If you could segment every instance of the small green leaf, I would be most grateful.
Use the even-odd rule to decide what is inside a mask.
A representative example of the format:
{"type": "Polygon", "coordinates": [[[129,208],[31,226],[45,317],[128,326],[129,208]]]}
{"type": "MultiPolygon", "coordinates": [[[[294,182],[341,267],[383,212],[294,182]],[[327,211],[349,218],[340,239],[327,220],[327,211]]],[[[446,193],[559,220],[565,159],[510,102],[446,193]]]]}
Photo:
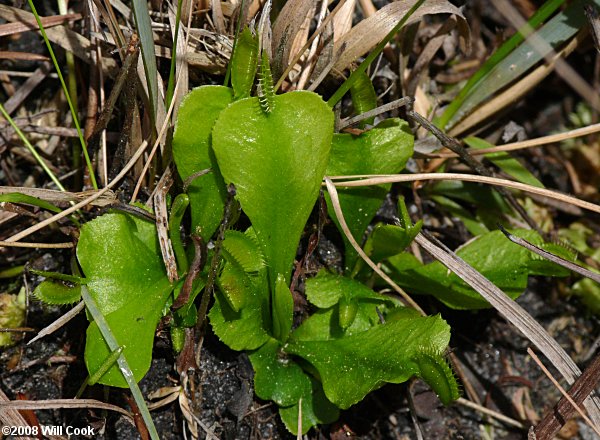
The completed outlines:
{"type": "Polygon", "coordinates": [[[249,97],[253,85],[258,63],[259,37],[246,26],[237,39],[235,49],[231,59],[231,77],[232,87],[234,91],[234,99],[236,100],[249,97]]]}
{"type": "Polygon", "coordinates": [[[307,280],[305,289],[308,300],[321,309],[309,317],[293,332],[292,337],[298,340],[323,340],[334,339],[366,331],[380,323],[380,318],[378,312],[387,320],[390,313],[397,308],[404,308],[398,300],[377,293],[368,288],[364,284],[349,278],[329,273],[325,270],[321,270],[317,276],[307,280]]]}
{"type": "MultiPolygon", "coordinates": [[[[136,381],[140,381],[150,367],[155,330],[172,288],[166,275],[159,248],[155,224],[121,213],[109,213],[86,223],[82,228],[76,256],[88,281],[87,288],[110,327],[119,345],[125,346],[123,354],[130,366],[136,381]]],[[[91,374],[98,370],[111,352],[94,321],[88,326],[85,353],[85,359],[88,370],[91,374]]],[[[118,366],[114,365],[100,378],[99,383],[120,387],[128,386],[118,366]]]]}
{"type": "Polygon", "coordinates": [[[256,351],[250,354],[249,357],[255,371],[254,382],[255,391],[258,397],[265,400],[272,400],[280,406],[289,406],[297,404],[300,398],[308,394],[311,390],[311,385],[310,380],[306,373],[302,370],[298,364],[289,358],[282,352],[280,342],[274,339],[269,339],[265,344],[256,351]]]}
{"type": "MultiPolygon", "coordinates": [[[[370,78],[365,72],[362,72],[357,75],[356,80],[350,89],[352,101],[356,115],[360,115],[377,107],[377,96],[370,78]]],[[[361,122],[359,127],[364,128],[366,124],[374,124],[374,116],[361,122]]]]}
{"type": "MultiPolygon", "coordinates": [[[[513,299],[517,298],[526,288],[529,275],[542,275],[565,276],[568,271],[507,240],[500,231],[493,231],[478,237],[457,251],[457,255],[491,281],[513,299]]],[[[437,261],[424,266],[406,253],[389,258],[383,268],[390,273],[393,279],[408,290],[415,293],[433,295],[448,306],[457,309],[474,309],[490,307],[489,303],[457,276],[437,261]]],[[[534,231],[520,230],[514,233],[541,247],[548,247],[534,231]]]]}
{"type": "Polygon", "coordinates": [[[371,234],[364,247],[365,253],[375,262],[379,262],[385,259],[403,252],[406,248],[413,240],[419,232],[422,225],[422,221],[418,221],[417,224],[406,229],[401,226],[380,224],[376,225],[371,234]]]}
{"type": "MultiPolygon", "coordinates": [[[[322,387],[320,383],[311,377],[311,388],[310,392],[302,396],[301,407],[302,405],[302,430],[301,434],[305,434],[314,426],[335,422],[339,417],[339,408],[330,402],[325,395],[322,387]]],[[[286,427],[292,434],[298,435],[298,427],[299,403],[289,407],[280,407],[279,412],[280,416],[286,427]]]]}
{"type": "Polygon", "coordinates": [[[268,115],[274,110],[276,103],[272,76],[270,66],[269,58],[266,51],[263,50],[261,58],[258,88],[257,92],[260,105],[263,113],[268,115]]]}
{"type": "Polygon", "coordinates": [[[337,303],[342,297],[351,298],[356,298],[377,300],[382,301],[391,299],[379,294],[370,289],[363,284],[350,278],[328,272],[326,269],[322,269],[316,277],[307,279],[305,291],[308,301],[314,305],[322,309],[331,307],[337,303]]]}
{"type": "Polygon", "coordinates": [[[190,198],[193,231],[200,227],[200,235],[207,242],[218,226],[222,217],[226,190],[211,148],[211,131],[215,122],[221,113],[233,100],[233,94],[231,89],[223,86],[203,86],[195,89],[186,96],[179,109],[178,117],[173,138],[173,156],[182,181],[206,169],[211,169],[210,173],[197,177],[189,186],[187,191],[190,198]]]}
{"type": "Polygon", "coordinates": [[[275,338],[284,343],[288,338],[293,322],[293,309],[294,305],[292,295],[282,274],[279,274],[277,278],[274,295],[272,296],[273,300],[273,331],[275,338]]]}
{"type": "Polygon", "coordinates": [[[288,282],[300,235],[317,198],[328,159],[333,129],[333,113],[320,96],[310,92],[299,91],[273,97],[275,107],[268,115],[261,111],[258,98],[242,99],[232,104],[223,111],[214,126],[212,144],[222,173],[227,183],[235,184],[238,198],[243,209],[250,219],[267,262],[271,289],[274,290],[277,275],[281,273],[288,282]]]}
{"type": "Polygon", "coordinates": [[[253,278],[252,283],[245,292],[244,306],[238,311],[233,310],[221,292],[215,293],[215,302],[209,313],[209,318],[214,332],[226,345],[235,350],[249,350],[259,348],[269,337],[267,331],[270,327],[270,318],[268,314],[268,286],[265,273],[262,277],[253,278]]]}
{"type": "MultiPolygon", "coordinates": [[[[17,328],[23,326],[26,321],[26,300],[27,294],[25,288],[22,287],[18,295],[14,295],[6,293],[0,293],[0,327],[5,328],[17,328]]],[[[17,335],[10,332],[0,333],[0,347],[7,347],[13,345],[16,341],[17,335]]]]}
{"type": "Polygon", "coordinates": [[[345,409],[360,401],[370,392],[380,387],[387,382],[392,383],[401,383],[420,372],[418,365],[413,359],[422,347],[431,347],[441,353],[447,348],[450,336],[450,328],[440,316],[430,317],[406,318],[376,326],[367,331],[338,339],[323,341],[299,341],[292,339],[284,348],[286,352],[300,356],[310,363],[318,372],[323,384],[323,388],[328,399],[341,408],[345,409]]]}
{"type": "Polygon", "coordinates": [[[79,301],[81,298],[81,292],[80,285],[75,285],[71,286],[59,281],[51,280],[46,280],[38,285],[34,291],[33,294],[36,298],[48,304],[59,305],[72,304],[79,301]]]}
{"type": "MultiPolygon", "coordinates": [[[[334,134],[331,156],[326,175],[391,174],[401,171],[413,152],[413,137],[407,122],[399,119],[389,119],[380,123],[373,129],[358,136],[347,134],[334,134]]],[[[348,226],[353,236],[360,242],[366,228],[373,218],[381,205],[391,185],[387,184],[371,187],[349,188],[338,188],[340,203],[348,226]]],[[[346,270],[351,270],[359,256],[344,236],[346,255],[346,270]]],[[[326,195],[329,211],[333,212],[330,197],[326,195]]],[[[335,223],[339,226],[338,220],[334,219],[335,223]]]]}
{"type": "Polygon", "coordinates": [[[185,340],[185,327],[181,327],[172,325],[170,328],[170,333],[173,349],[175,353],[179,353],[184,348],[185,340]]]}
{"type": "Polygon", "coordinates": [[[446,406],[460,397],[460,394],[457,381],[452,370],[442,354],[433,350],[429,350],[425,348],[418,351],[414,358],[418,366],[419,370],[418,376],[428,384],[437,395],[441,402],[446,406]]]}
{"type": "Polygon", "coordinates": [[[38,198],[24,194],[20,193],[7,193],[5,194],[0,194],[0,202],[4,202],[25,204],[39,207],[48,211],[58,213],[62,211],[61,209],[57,207],[50,203],[38,198]]]}
{"type": "Polygon", "coordinates": [[[235,262],[247,273],[257,272],[265,267],[265,262],[255,235],[251,228],[245,234],[239,231],[231,230],[226,231],[224,240],[222,243],[222,251],[227,261],[235,262]]]}
{"type": "Polygon", "coordinates": [[[227,301],[232,310],[237,313],[246,303],[253,294],[254,286],[250,278],[239,265],[230,263],[225,265],[217,281],[217,285],[227,301]]]}
{"type": "Polygon", "coordinates": [[[357,315],[358,311],[358,299],[354,297],[343,296],[340,300],[338,306],[339,310],[338,314],[340,327],[345,330],[352,325],[357,315]]]}

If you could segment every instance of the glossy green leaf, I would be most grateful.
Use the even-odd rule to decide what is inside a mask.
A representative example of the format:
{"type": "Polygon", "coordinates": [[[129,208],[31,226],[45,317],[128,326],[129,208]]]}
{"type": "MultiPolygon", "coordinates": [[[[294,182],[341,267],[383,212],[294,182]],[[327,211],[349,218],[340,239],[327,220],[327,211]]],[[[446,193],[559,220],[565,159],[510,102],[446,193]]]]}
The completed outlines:
{"type": "Polygon", "coordinates": [[[422,221],[418,221],[416,225],[405,228],[395,225],[377,224],[364,246],[365,253],[375,262],[377,262],[403,252],[406,248],[414,239],[421,229],[422,221]]]}
{"type": "Polygon", "coordinates": [[[231,61],[231,77],[232,87],[234,91],[234,99],[239,99],[249,97],[254,81],[258,64],[259,37],[246,26],[243,31],[239,34],[231,61]]]}
{"type": "Polygon", "coordinates": [[[237,313],[243,308],[253,295],[254,286],[250,278],[238,264],[232,263],[227,263],[224,267],[220,275],[217,280],[217,284],[224,297],[233,311],[237,313]]]}
{"type": "MultiPolygon", "coordinates": [[[[568,271],[511,242],[499,231],[493,231],[485,234],[470,242],[456,252],[464,261],[471,265],[513,299],[517,298],[526,288],[529,275],[543,275],[564,276],[568,275],[568,271]]],[[[384,270],[388,271],[394,280],[411,292],[432,295],[450,307],[458,309],[474,309],[490,307],[489,303],[457,276],[437,261],[423,266],[410,254],[400,254],[389,259],[384,265],[384,270]]],[[[539,246],[556,251],[556,246],[544,244],[540,237],[532,230],[519,230],[514,233],[539,246]]]]}
{"type": "MultiPolygon", "coordinates": [[[[502,170],[520,182],[542,188],[545,186],[528,170],[516,159],[512,157],[509,153],[503,152],[499,152],[497,153],[489,153],[484,156],[502,170]]],[[[484,140],[476,137],[468,137],[464,139],[465,143],[472,148],[477,149],[489,148],[495,146],[484,140]]]]}
{"type": "MultiPolygon", "coordinates": [[[[413,152],[413,137],[408,125],[405,121],[398,119],[390,119],[382,122],[373,129],[358,136],[347,134],[334,134],[331,156],[326,175],[391,174],[401,171],[413,152]]],[[[338,188],[340,203],[348,226],[353,236],[360,242],[364,231],[375,215],[382,203],[391,185],[387,184],[378,186],[351,188],[338,188]]],[[[358,256],[356,252],[344,236],[346,256],[346,270],[352,269],[358,256]]],[[[333,212],[330,197],[326,195],[329,212],[333,212]]],[[[334,220],[339,227],[338,220],[334,220]]]]}
{"type": "Polygon", "coordinates": [[[48,211],[58,213],[62,211],[61,209],[57,207],[50,203],[32,196],[20,193],[8,193],[4,194],[0,194],[0,202],[18,203],[30,205],[39,207],[48,211]]]}
{"type": "Polygon", "coordinates": [[[79,285],[75,285],[71,286],[59,281],[51,280],[46,280],[39,284],[34,290],[33,295],[38,299],[48,304],[63,305],[68,304],[72,304],[81,300],[81,290],[79,285]]]}
{"type": "MultiPolygon", "coordinates": [[[[370,77],[364,72],[363,72],[356,76],[356,81],[350,89],[352,101],[356,115],[360,115],[377,107],[377,96],[370,77]]],[[[374,116],[361,122],[359,127],[364,128],[366,124],[374,124],[374,116]]]]}
{"type": "Polygon", "coordinates": [[[340,327],[344,330],[348,329],[353,323],[357,315],[359,307],[358,299],[354,297],[343,296],[340,300],[338,304],[338,319],[340,327]]]}
{"type": "Polygon", "coordinates": [[[231,230],[226,231],[224,240],[222,243],[222,252],[227,260],[231,262],[235,262],[246,272],[257,272],[265,267],[265,262],[255,235],[250,228],[245,234],[239,231],[231,230]]]}
{"type": "Polygon", "coordinates": [[[209,173],[195,178],[188,188],[188,193],[191,205],[192,225],[192,231],[199,227],[203,240],[208,241],[218,226],[222,217],[226,190],[211,148],[211,131],[215,122],[221,113],[233,100],[233,94],[231,89],[223,86],[203,86],[195,89],[187,95],[180,106],[175,130],[173,138],[173,155],[179,174],[184,181],[195,174],[207,169],[212,169],[209,173]]]}
{"type": "Polygon", "coordinates": [[[419,370],[418,376],[424,380],[433,390],[444,405],[448,405],[460,397],[460,394],[457,382],[453,372],[442,353],[425,348],[419,350],[414,359],[418,366],[419,370]]]}
{"type": "Polygon", "coordinates": [[[272,400],[280,406],[289,406],[297,404],[300,398],[308,394],[311,390],[311,384],[308,376],[297,363],[292,360],[282,351],[279,341],[270,338],[265,344],[256,351],[250,354],[249,357],[255,371],[254,382],[254,386],[256,394],[259,398],[266,400],[272,400]]]}
{"type": "MultiPolygon", "coordinates": [[[[77,252],[77,256],[84,274],[88,280],[87,287],[91,296],[104,316],[119,345],[125,346],[123,354],[130,366],[136,381],[140,381],[150,367],[155,330],[172,288],[166,275],[159,248],[155,224],[121,213],[109,213],[87,223],[82,227],[77,252]]],[[[103,362],[111,353],[95,322],[88,327],[85,354],[86,365],[90,373],[97,371],[103,362]]],[[[115,365],[98,381],[102,384],[121,387],[128,386],[117,365],[115,365]]]]}
{"type": "Polygon", "coordinates": [[[268,265],[270,284],[273,291],[278,274],[282,274],[288,282],[299,239],[317,197],[328,159],[333,129],[333,113],[319,96],[310,92],[299,91],[273,97],[275,104],[270,114],[262,113],[258,98],[243,99],[232,104],[222,112],[213,129],[212,145],[222,174],[227,182],[235,184],[238,198],[243,209],[250,219],[268,265]]]}
{"type": "MultiPolygon", "coordinates": [[[[268,314],[269,295],[265,269],[255,276],[251,276],[238,268],[230,274],[237,274],[241,278],[233,283],[242,290],[238,293],[243,297],[243,306],[237,311],[231,307],[231,299],[228,300],[222,291],[215,293],[215,301],[209,313],[209,318],[214,332],[224,343],[234,350],[249,350],[259,348],[269,337],[267,330],[271,328],[271,320],[268,314]]],[[[237,267],[227,262],[226,271],[228,266],[237,267]]],[[[223,281],[218,281],[221,286],[223,281]]]]}
{"type": "Polygon", "coordinates": [[[307,280],[305,290],[308,300],[321,309],[309,317],[293,332],[292,337],[299,340],[324,340],[333,339],[366,331],[380,323],[379,312],[387,321],[389,312],[399,307],[404,308],[397,299],[379,294],[368,288],[363,284],[350,278],[330,273],[323,268],[316,277],[307,280]]]}
{"type": "Polygon", "coordinates": [[[278,274],[276,282],[274,294],[272,296],[273,305],[272,303],[273,316],[272,320],[273,324],[273,333],[276,339],[282,342],[286,342],[293,323],[293,312],[294,304],[292,295],[282,274],[278,274]]]}
{"type": "MultiPolygon", "coordinates": [[[[339,408],[330,402],[325,395],[321,384],[313,378],[310,378],[311,384],[311,391],[302,396],[301,406],[302,408],[302,429],[301,434],[305,434],[314,426],[335,422],[339,416],[339,408]]],[[[289,407],[280,407],[279,413],[287,429],[294,435],[298,434],[298,417],[300,404],[298,403],[289,407]]]]}
{"type": "Polygon", "coordinates": [[[367,331],[338,339],[323,341],[300,341],[293,339],[284,347],[286,352],[300,356],[310,363],[319,373],[326,396],[331,402],[344,409],[360,401],[370,392],[387,383],[401,383],[420,373],[419,367],[413,358],[425,347],[430,347],[441,353],[447,348],[450,336],[450,328],[440,316],[401,319],[376,326],[367,331]]]}
{"type": "Polygon", "coordinates": [[[306,280],[305,292],[309,302],[322,309],[331,307],[340,301],[342,297],[353,298],[368,299],[377,301],[388,300],[389,298],[375,292],[363,284],[350,278],[328,272],[326,269],[322,269],[317,276],[306,280]]]}

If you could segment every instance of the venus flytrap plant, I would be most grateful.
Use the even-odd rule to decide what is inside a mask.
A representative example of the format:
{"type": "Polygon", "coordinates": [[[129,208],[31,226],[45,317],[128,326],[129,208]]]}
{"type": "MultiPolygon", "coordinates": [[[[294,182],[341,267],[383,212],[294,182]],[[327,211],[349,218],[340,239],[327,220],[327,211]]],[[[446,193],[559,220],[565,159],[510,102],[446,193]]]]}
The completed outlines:
{"type": "MultiPolygon", "coordinates": [[[[192,92],[182,105],[174,138],[175,161],[183,164],[189,151],[192,157],[204,156],[205,161],[179,171],[183,179],[205,167],[213,154],[217,165],[212,171],[221,175],[225,183],[236,185],[236,197],[253,226],[244,233],[228,230],[222,245],[224,261],[217,283],[219,289],[209,316],[214,331],[221,340],[235,350],[247,350],[255,371],[255,391],[259,397],[276,402],[286,426],[293,432],[306,432],[311,426],[336,420],[339,408],[346,408],[362,399],[370,391],[388,382],[398,383],[418,374],[437,386],[431,378],[449,370],[443,356],[449,340],[449,327],[440,317],[424,318],[407,310],[396,300],[382,296],[356,281],[324,271],[316,278],[307,280],[307,298],[319,310],[296,329],[292,330],[293,300],[289,287],[291,268],[300,236],[316,200],[324,173],[398,172],[412,153],[412,137],[404,121],[390,120],[359,136],[333,134],[333,113],[321,97],[311,92],[298,91],[280,95],[273,94],[267,55],[262,52],[257,97],[247,97],[255,63],[242,58],[242,80],[236,79],[236,66],[231,67],[233,89],[201,87],[192,92]],[[224,98],[217,105],[203,106],[199,100],[214,91],[224,98]],[[441,365],[431,374],[420,372],[420,366],[430,371],[432,361],[441,365]],[[215,121],[212,127],[202,123],[200,134],[194,120],[215,121]],[[404,343],[406,332],[417,335],[413,344],[404,343]],[[378,350],[384,340],[391,341],[383,351],[378,350]],[[302,408],[302,422],[298,427],[299,404],[302,408]],[[389,322],[381,324],[378,311],[389,322]],[[356,163],[360,154],[364,163],[356,163]]],[[[349,191],[345,200],[351,213],[353,227],[361,234],[371,220],[388,188],[349,191]]],[[[256,43],[249,31],[244,29],[233,56],[256,56],[256,43]]],[[[194,206],[195,200],[190,192],[193,217],[207,215],[207,205],[194,206]]],[[[443,390],[456,390],[455,378],[448,373],[443,390]]],[[[457,397],[457,393],[445,391],[446,403],[457,397]]],[[[213,188],[213,196],[225,188],[213,188]]],[[[195,183],[201,186],[205,175],[195,183]]]]}
{"type": "MultiPolygon", "coordinates": [[[[186,194],[176,197],[171,211],[170,234],[182,278],[187,269],[189,252],[181,243],[178,229],[189,200],[191,227],[206,243],[218,228],[229,184],[236,185],[236,198],[252,225],[245,231],[225,231],[215,297],[209,316],[214,333],[233,350],[247,350],[255,372],[254,390],[260,398],[277,402],[282,419],[291,432],[304,433],[317,424],[335,421],[340,409],[346,409],[386,383],[401,383],[416,375],[431,385],[446,405],[459,396],[456,381],[444,358],[450,336],[450,328],[440,316],[423,317],[396,300],[373,291],[359,281],[324,270],[306,282],[306,297],[317,311],[293,329],[294,303],[290,288],[291,271],[298,243],[315,203],[325,174],[397,173],[412,154],[412,136],[404,120],[390,119],[359,135],[335,134],[333,109],[315,92],[297,91],[276,96],[273,89],[267,53],[257,49],[258,36],[244,28],[236,45],[231,68],[232,87],[206,85],[190,92],[181,105],[173,141],[173,154],[179,175],[186,184],[186,194]],[[256,96],[251,96],[256,70],[260,70],[256,96]]],[[[85,353],[87,369],[103,384],[123,387],[128,383],[117,365],[106,365],[114,356],[127,361],[137,382],[149,368],[154,331],[170,300],[183,287],[169,283],[161,258],[154,224],[123,213],[108,213],[83,226],[76,254],[85,278],[77,285],[60,288],[88,291],[113,332],[115,343],[108,344],[94,321],[88,329],[85,353]],[[122,355],[114,354],[122,345],[122,355]],[[135,330],[135,341],[128,337],[135,330]]],[[[352,233],[361,237],[389,189],[389,184],[373,188],[344,190],[340,196],[352,233]]],[[[206,274],[200,274],[185,305],[173,313],[173,347],[180,347],[183,328],[195,325],[194,298],[206,283],[206,274]]],[[[412,225],[404,209],[402,227],[381,228],[370,240],[372,254],[388,256],[390,250],[381,250],[376,239],[386,232],[408,244],[421,225],[412,225]]],[[[347,275],[357,275],[357,259],[348,246],[347,275]]],[[[367,93],[366,107],[374,106],[372,85],[364,83],[360,88],[367,93]]],[[[57,283],[49,280],[38,287],[38,294],[51,292],[57,283]]]]}

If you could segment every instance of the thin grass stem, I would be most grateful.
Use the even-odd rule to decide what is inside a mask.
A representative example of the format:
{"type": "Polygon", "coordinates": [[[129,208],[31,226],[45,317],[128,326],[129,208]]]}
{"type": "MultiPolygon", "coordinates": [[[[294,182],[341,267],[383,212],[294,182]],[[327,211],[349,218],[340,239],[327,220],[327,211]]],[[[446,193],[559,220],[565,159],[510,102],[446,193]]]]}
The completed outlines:
{"type": "Polygon", "coordinates": [[[80,125],[76,110],[74,107],[68,88],[66,84],[57,60],[38,13],[34,5],[32,0],[27,0],[35,17],[43,39],[46,45],[52,60],[68,103],[78,135],[90,176],[90,178],[93,188],[97,190],[98,188],[94,172],[80,125]]]}

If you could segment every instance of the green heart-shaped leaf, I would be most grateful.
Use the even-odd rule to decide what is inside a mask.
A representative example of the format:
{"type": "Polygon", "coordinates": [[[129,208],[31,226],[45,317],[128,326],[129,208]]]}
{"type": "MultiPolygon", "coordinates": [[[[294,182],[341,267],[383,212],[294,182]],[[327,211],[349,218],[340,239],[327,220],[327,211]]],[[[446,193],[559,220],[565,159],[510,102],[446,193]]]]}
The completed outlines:
{"type": "MultiPolygon", "coordinates": [[[[118,343],[125,347],[123,353],[137,381],[141,380],[150,367],[155,330],[172,287],[166,275],[159,248],[155,224],[121,213],[110,213],[97,218],[85,224],[82,228],[77,250],[77,257],[87,279],[87,287],[105,318],[118,343]]],[[[93,375],[111,353],[95,322],[88,327],[85,351],[85,360],[89,372],[93,375]]],[[[122,387],[128,386],[116,363],[97,382],[107,385],[122,387]]]]}
{"type": "Polygon", "coordinates": [[[261,110],[258,97],[243,99],[232,104],[222,112],[213,129],[212,145],[222,174],[226,182],[235,184],[239,201],[251,221],[267,262],[272,291],[278,274],[283,274],[287,283],[300,236],[315,202],[328,160],[333,129],[333,113],[320,96],[311,92],[299,91],[273,97],[273,107],[268,115],[261,110]]]}
{"type": "Polygon", "coordinates": [[[195,178],[188,188],[188,194],[191,202],[192,230],[199,226],[201,230],[201,236],[206,241],[210,238],[218,226],[223,213],[223,209],[226,192],[224,183],[220,174],[210,146],[212,128],[220,114],[233,100],[233,93],[231,89],[223,86],[203,86],[195,89],[186,96],[180,107],[172,144],[174,160],[181,178],[185,181],[189,177],[206,169],[211,169],[210,173],[195,178]]]}
{"type": "MultiPolygon", "coordinates": [[[[336,134],[333,139],[330,162],[327,168],[327,175],[390,174],[400,172],[413,152],[413,137],[407,122],[399,119],[390,119],[382,122],[371,130],[356,136],[349,134],[336,134]]],[[[387,184],[378,186],[350,188],[338,188],[340,203],[348,226],[353,236],[360,242],[364,231],[375,215],[382,203],[391,185],[387,184]]],[[[346,270],[352,270],[358,254],[344,237],[346,245],[346,270]]],[[[333,212],[330,198],[326,195],[329,211],[333,212]]],[[[339,222],[335,219],[336,223],[339,229],[339,222]]]]}

